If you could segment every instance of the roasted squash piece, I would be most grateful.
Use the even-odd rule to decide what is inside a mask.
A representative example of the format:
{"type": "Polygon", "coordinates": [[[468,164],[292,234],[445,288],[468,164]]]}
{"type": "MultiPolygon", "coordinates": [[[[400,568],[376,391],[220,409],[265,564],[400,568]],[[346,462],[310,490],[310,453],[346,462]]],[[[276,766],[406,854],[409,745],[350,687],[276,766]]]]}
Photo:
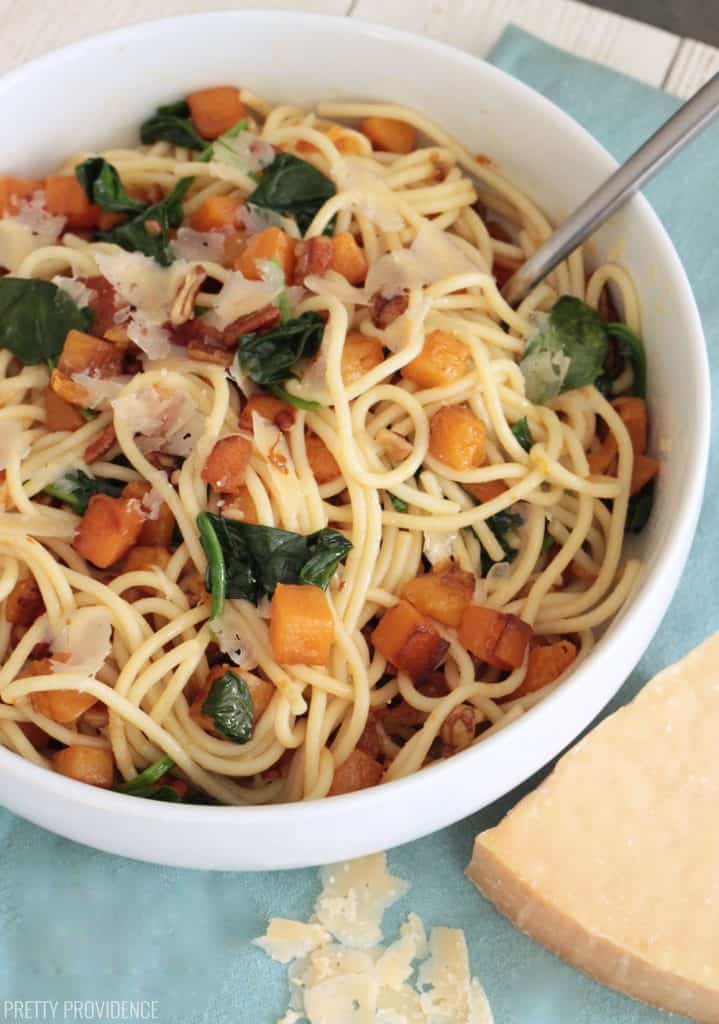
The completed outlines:
{"type": "Polygon", "coordinates": [[[237,215],[240,209],[244,204],[244,200],[240,196],[232,195],[224,195],[220,196],[210,196],[203,200],[191,217],[191,227],[197,232],[208,232],[213,230],[234,229],[237,224],[237,215]]]}
{"type": "Polygon", "coordinates": [[[420,683],[427,679],[443,659],[448,649],[448,644],[438,633],[431,621],[406,600],[402,600],[386,611],[371,636],[372,645],[391,663],[398,669],[407,673],[415,683],[420,683]]]}
{"type": "Polygon", "coordinates": [[[271,601],[270,640],[274,659],[283,664],[325,665],[329,657],[333,636],[333,621],[327,598],[321,589],[310,584],[298,585],[278,584],[271,601]]]}
{"type": "Polygon", "coordinates": [[[291,282],[294,276],[295,260],[295,244],[293,239],[278,227],[272,226],[249,238],[234,263],[234,269],[239,271],[247,278],[251,280],[261,280],[261,272],[256,263],[258,259],[276,261],[283,270],[286,282],[291,282]]]}
{"type": "Polygon", "coordinates": [[[55,771],[66,776],[82,782],[102,788],[111,788],[113,784],[115,767],[112,751],[108,749],[98,748],[78,744],[67,747],[55,753],[52,758],[52,766],[55,771]]]}
{"type": "Polygon", "coordinates": [[[253,430],[253,416],[255,412],[274,423],[277,428],[284,431],[289,430],[295,421],[296,416],[295,411],[290,404],[272,395],[256,393],[250,396],[240,414],[238,424],[241,429],[249,431],[253,430]]]}
{"type": "Polygon", "coordinates": [[[478,605],[470,605],[463,614],[459,630],[459,638],[464,647],[481,660],[495,667],[505,670],[516,668],[522,664],[532,633],[531,627],[516,616],[478,605]]]}
{"type": "Polygon", "coordinates": [[[378,116],[364,118],[360,126],[360,130],[370,141],[376,150],[405,154],[412,152],[416,143],[416,131],[413,126],[397,119],[378,116]]]}
{"type": "Polygon", "coordinates": [[[551,644],[530,647],[527,670],[524,680],[508,699],[514,699],[525,696],[542,688],[557,679],[572,663],[576,657],[577,651],[576,645],[566,638],[551,644]]]}
{"type": "Polygon", "coordinates": [[[203,138],[216,139],[245,117],[245,110],[237,88],[233,86],[220,86],[195,91],[186,97],[194,127],[203,138]]]}
{"type": "Polygon", "coordinates": [[[33,576],[18,580],[5,601],[5,619],[10,623],[30,627],[45,610],[43,599],[39,588],[33,576]]]}
{"type": "Polygon", "coordinates": [[[430,422],[430,437],[429,450],[434,457],[455,469],[466,470],[481,466],[485,458],[486,427],[483,422],[464,406],[444,406],[433,415],[430,422]]]}
{"type": "Polygon", "coordinates": [[[345,339],[341,360],[341,371],[344,384],[348,385],[359,379],[383,362],[384,356],[383,347],[379,339],[367,336],[357,331],[349,331],[345,339]]]}
{"type": "Polygon", "coordinates": [[[320,437],[314,433],[308,432],[305,438],[306,451],[310,468],[318,484],[323,484],[336,479],[340,474],[340,468],[334,457],[320,437]]]}
{"type": "Polygon", "coordinates": [[[422,350],[418,356],[401,369],[401,374],[405,379],[412,380],[421,389],[446,386],[463,377],[468,371],[471,353],[469,347],[452,333],[436,329],[426,337],[422,350]]]}
{"type": "Polygon", "coordinates": [[[218,493],[234,494],[244,485],[246,474],[252,451],[252,445],[250,441],[239,435],[235,435],[218,440],[206,460],[201,473],[202,479],[209,484],[218,493]]]}
{"type": "Polygon", "coordinates": [[[99,226],[100,218],[102,212],[100,207],[90,202],[83,187],[74,175],[65,175],[57,174],[48,176],[45,180],[44,188],[45,194],[45,207],[50,214],[66,217],[66,227],[70,229],[86,229],[99,226]]]}
{"type": "Polygon", "coordinates": [[[471,573],[463,571],[456,564],[450,564],[430,573],[426,573],[408,581],[402,589],[402,596],[421,612],[446,625],[458,627],[463,613],[471,602],[475,585],[475,578],[471,573]]]}
{"type": "Polygon", "coordinates": [[[106,568],[123,557],[138,540],[146,515],[138,499],[126,498],[114,498],[100,493],[92,497],[81,520],[73,542],[74,547],[80,555],[99,568],[106,568]]]}
{"type": "Polygon", "coordinates": [[[336,768],[331,786],[328,795],[332,796],[345,794],[358,791],[379,784],[383,774],[383,768],[376,760],[363,750],[356,748],[343,763],[336,768]]]}
{"type": "Polygon", "coordinates": [[[358,244],[352,234],[348,232],[340,232],[331,238],[332,253],[330,268],[346,278],[349,283],[356,286],[363,284],[368,272],[368,263],[363,250],[358,244]]]}

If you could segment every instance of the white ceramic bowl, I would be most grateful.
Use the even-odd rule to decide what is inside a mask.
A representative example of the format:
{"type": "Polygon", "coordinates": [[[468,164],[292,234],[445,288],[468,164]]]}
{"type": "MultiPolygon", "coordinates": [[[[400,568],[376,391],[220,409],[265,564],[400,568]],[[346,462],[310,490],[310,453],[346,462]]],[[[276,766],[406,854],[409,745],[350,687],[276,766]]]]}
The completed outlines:
{"type": "MultiPolygon", "coordinates": [[[[632,600],[566,684],[521,719],[473,749],[411,777],[357,794],[308,803],[248,809],[168,805],[101,791],[43,770],[0,747],[0,801],[23,817],[70,838],[111,852],[165,864],[207,869],[259,869],[304,866],[355,857],[430,833],[479,809],[524,780],[575,738],[616,692],[647,647],[669,603],[687,557],[701,502],[708,450],[710,413],[709,376],[702,329],[691,291],[672,244],[646,201],[638,197],[597,234],[597,254],[617,258],[633,273],[641,299],[649,365],[649,384],[654,440],[668,441],[652,520],[639,542],[646,566],[632,600]]],[[[281,12],[225,12],[148,23],[86,40],[42,58],[0,80],[2,171],[45,173],[74,151],[136,141],[139,124],[156,105],[201,86],[226,82],[242,83],[276,102],[310,104],[325,97],[399,101],[425,111],[476,151],[484,151],[552,217],[559,220],[609,174],[616,163],[580,126],[542,97],[490,65],[432,41],[357,21],[281,12]]]]}

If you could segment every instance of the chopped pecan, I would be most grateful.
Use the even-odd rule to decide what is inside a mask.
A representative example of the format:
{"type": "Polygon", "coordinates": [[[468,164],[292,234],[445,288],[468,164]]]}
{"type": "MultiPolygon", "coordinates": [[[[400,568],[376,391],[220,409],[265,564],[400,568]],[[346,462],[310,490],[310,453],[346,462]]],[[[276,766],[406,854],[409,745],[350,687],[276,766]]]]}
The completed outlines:
{"type": "Polygon", "coordinates": [[[116,443],[116,436],[113,424],[108,424],[90,443],[85,450],[84,455],[84,461],[88,465],[96,461],[109,452],[116,443]]]}
{"type": "Polygon", "coordinates": [[[240,336],[247,333],[270,330],[280,322],[281,315],[278,306],[267,305],[234,321],[223,330],[223,343],[229,346],[235,347],[240,336]]]}
{"type": "Polygon", "coordinates": [[[405,313],[408,307],[409,297],[407,290],[403,291],[388,298],[383,295],[381,291],[374,294],[371,301],[371,314],[374,325],[379,328],[385,328],[405,313]]]}
{"type": "Polygon", "coordinates": [[[446,718],[440,730],[440,737],[443,743],[454,751],[458,751],[466,748],[473,742],[475,726],[475,713],[473,708],[466,704],[461,704],[453,709],[446,718]]]}
{"type": "Polygon", "coordinates": [[[205,270],[200,265],[195,265],[190,270],[182,282],[174,299],[170,314],[170,323],[174,326],[178,326],[194,318],[195,301],[200,288],[207,275],[205,270]]]}
{"type": "Polygon", "coordinates": [[[198,337],[190,340],[187,345],[187,355],[192,359],[228,367],[232,364],[233,359],[233,355],[231,351],[213,344],[206,340],[198,337]]]}
{"type": "Polygon", "coordinates": [[[333,251],[332,240],[326,236],[320,236],[297,242],[295,248],[295,257],[294,284],[300,285],[304,284],[305,277],[314,274],[321,275],[328,270],[332,261],[333,251]]]}

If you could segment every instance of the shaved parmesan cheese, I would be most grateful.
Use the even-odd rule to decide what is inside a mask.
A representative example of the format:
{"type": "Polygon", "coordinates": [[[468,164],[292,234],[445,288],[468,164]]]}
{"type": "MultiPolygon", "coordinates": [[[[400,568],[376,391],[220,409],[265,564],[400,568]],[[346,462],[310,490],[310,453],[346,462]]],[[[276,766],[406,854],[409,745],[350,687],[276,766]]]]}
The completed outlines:
{"type": "Polygon", "coordinates": [[[378,959],[376,965],[376,969],[383,985],[391,989],[400,989],[410,976],[412,972],[413,961],[426,955],[427,944],[424,928],[421,921],[417,915],[410,914],[407,920],[400,930],[400,938],[386,949],[378,959]]]}
{"type": "Polygon", "coordinates": [[[192,452],[204,431],[204,418],[189,396],[175,391],[163,390],[153,385],[139,388],[112,401],[115,418],[124,421],[134,433],[142,436],[137,445],[143,451],[159,451],[180,456],[187,456],[192,452]]]}
{"type": "Polygon", "coordinates": [[[63,660],[51,660],[54,674],[71,673],[82,673],[93,677],[102,667],[111,650],[112,623],[107,609],[103,607],[91,606],[73,611],[68,617],[64,625],[51,639],[52,652],[56,655],[64,655],[63,660]]]}
{"type": "Polygon", "coordinates": [[[70,374],[72,381],[82,386],[86,394],[86,406],[92,409],[107,408],[114,399],[116,399],[131,377],[120,377],[102,378],[87,372],[70,374]]]}
{"type": "Polygon", "coordinates": [[[279,227],[291,237],[299,239],[301,235],[294,219],[285,217],[274,211],[256,206],[249,202],[239,208],[236,214],[236,223],[242,228],[248,237],[260,233],[268,227],[275,226],[279,227]]]}
{"type": "Polygon", "coordinates": [[[147,320],[140,312],[135,312],[131,316],[127,333],[129,338],[151,359],[161,359],[168,355],[170,350],[171,338],[169,331],[158,324],[147,320]]]}
{"type": "Polygon", "coordinates": [[[408,884],[387,872],[385,855],[380,853],[369,856],[356,861],[320,868],[320,878],[324,887],[315,908],[317,918],[338,940],[351,947],[366,949],[381,941],[381,922],[384,911],[408,891],[408,884]]]}
{"type": "Polygon", "coordinates": [[[57,275],[52,278],[52,283],[66,293],[75,303],[80,308],[84,308],[88,306],[96,293],[81,281],[74,278],[60,275],[57,275]]]}
{"type": "Polygon", "coordinates": [[[313,1024],[356,1024],[375,1024],[376,1016],[378,988],[376,980],[367,974],[350,974],[331,977],[305,991],[304,1000],[305,1014],[313,1024]]]}
{"type": "Polygon", "coordinates": [[[55,244],[64,228],[66,220],[63,216],[52,216],[44,208],[44,193],[36,192],[32,199],[19,201],[16,215],[6,215],[0,219],[0,265],[12,273],[16,272],[25,258],[39,248],[55,244]]]}
{"type": "Polygon", "coordinates": [[[219,262],[223,258],[226,235],[221,231],[198,232],[188,227],[179,227],[176,238],[170,243],[173,254],[176,258],[190,261],[202,261],[219,262]]]}
{"type": "Polygon", "coordinates": [[[227,135],[221,136],[212,144],[212,172],[217,177],[233,180],[235,171],[250,175],[257,175],[274,160],[276,154],[273,146],[264,139],[247,130],[243,130],[233,137],[227,135]]]}
{"type": "Polygon", "coordinates": [[[396,196],[377,173],[373,170],[371,162],[359,157],[351,156],[337,162],[333,169],[333,176],[339,191],[354,191],[357,197],[353,205],[354,209],[360,211],[383,231],[393,232],[401,230],[404,226],[404,218],[399,210],[396,196]]]}
{"type": "Polygon", "coordinates": [[[222,653],[227,655],[233,663],[240,667],[248,669],[255,667],[258,662],[251,639],[244,632],[244,622],[229,602],[225,607],[222,617],[212,619],[209,624],[215,639],[222,653]]]}
{"type": "Polygon", "coordinates": [[[436,533],[424,531],[423,553],[432,566],[451,560],[453,548],[454,543],[457,539],[457,534],[436,533]]]}
{"type": "Polygon", "coordinates": [[[284,964],[296,959],[305,957],[319,946],[327,944],[330,939],[329,933],[319,925],[280,918],[271,920],[265,935],[252,941],[274,960],[284,964]]]}
{"type": "Polygon", "coordinates": [[[421,966],[418,977],[418,988],[422,990],[421,1003],[426,1015],[442,1024],[464,1024],[470,1017],[470,977],[466,941],[462,931],[443,927],[432,928],[429,941],[430,959],[421,966]]]}
{"type": "Polygon", "coordinates": [[[385,855],[381,853],[319,870],[324,886],[316,905],[317,920],[308,924],[280,919],[272,920],[264,937],[254,941],[278,962],[291,962],[288,972],[291,995],[287,1014],[276,1024],[295,1024],[302,1020],[314,1024],[493,1024],[491,1012],[481,985],[470,977],[466,943],[462,931],[446,928],[433,928],[430,939],[431,959],[421,967],[416,987],[409,983],[416,960],[426,959],[428,951],[424,928],[419,918],[411,913],[401,927],[399,939],[387,948],[371,946],[381,935],[381,919],[384,909],[407,891],[407,883],[388,874],[385,855]],[[330,931],[341,942],[330,942],[330,931]]]}
{"type": "Polygon", "coordinates": [[[147,493],[143,495],[141,502],[142,508],[146,511],[148,519],[154,521],[158,519],[160,510],[164,503],[164,499],[161,493],[153,486],[147,493]]]}
{"type": "Polygon", "coordinates": [[[261,261],[270,264],[279,274],[270,272],[266,280],[255,281],[245,278],[239,271],[229,274],[210,311],[205,316],[206,322],[221,331],[237,319],[273,303],[285,287],[284,276],[280,268],[271,261],[261,261]]]}

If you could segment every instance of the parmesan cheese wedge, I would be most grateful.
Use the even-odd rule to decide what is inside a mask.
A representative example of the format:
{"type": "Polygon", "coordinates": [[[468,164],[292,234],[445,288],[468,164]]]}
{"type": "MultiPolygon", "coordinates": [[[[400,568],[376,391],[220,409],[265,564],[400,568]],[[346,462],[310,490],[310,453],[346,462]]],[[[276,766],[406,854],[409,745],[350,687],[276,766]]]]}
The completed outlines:
{"type": "Polygon", "coordinates": [[[657,675],[630,704],[609,717],[559,761],[551,775],[497,826],[478,835],[467,874],[485,896],[520,929],[602,983],[645,1002],[708,1024],[719,1023],[719,632],[678,663],[657,675]]]}

